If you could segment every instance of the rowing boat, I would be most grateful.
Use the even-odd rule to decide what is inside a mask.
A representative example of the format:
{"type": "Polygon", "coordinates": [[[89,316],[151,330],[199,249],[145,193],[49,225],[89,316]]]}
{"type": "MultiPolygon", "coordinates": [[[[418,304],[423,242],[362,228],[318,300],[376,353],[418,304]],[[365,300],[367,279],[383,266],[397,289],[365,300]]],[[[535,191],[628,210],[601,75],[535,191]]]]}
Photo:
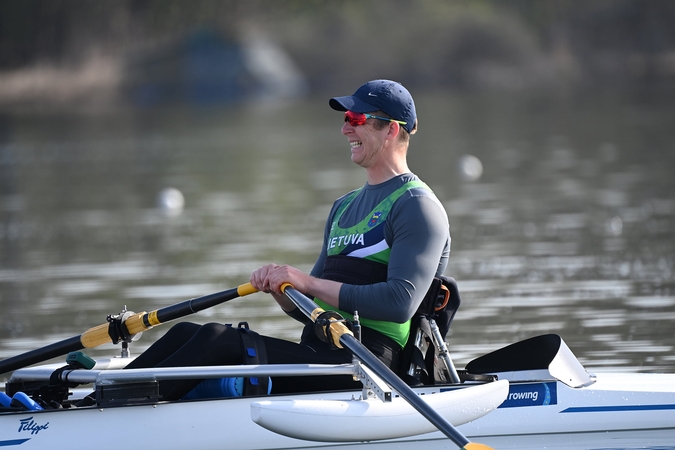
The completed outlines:
{"type": "Polygon", "coordinates": [[[144,330],[254,292],[250,283],[224,291],[193,299],[150,312],[109,315],[108,323],[89,329],[85,333],[0,362],[0,373],[13,372],[0,395],[0,447],[91,449],[117,449],[129,436],[164,449],[244,449],[351,448],[364,445],[387,448],[448,448],[448,439],[463,450],[488,450],[493,448],[590,448],[556,446],[562,440],[586,443],[608,433],[631,440],[637,435],[654,448],[672,449],[675,441],[675,374],[588,373],[559,335],[535,336],[479,357],[457,371],[434,318],[439,311],[456,311],[460,299],[456,287],[439,308],[422,311],[410,342],[424,355],[427,377],[406,378],[419,373],[419,358],[411,358],[407,374],[401,379],[372,354],[335,314],[327,313],[288,284],[281,287],[288,298],[315,323],[323,338],[353,354],[352,363],[337,365],[258,365],[125,369],[131,360],[128,347],[144,330]],[[161,380],[202,379],[206,382],[248,380],[282,377],[303,377],[347,374],[362,383],[362,390],[245,395],[239,393],[196,395],[173,401],[160,400],[158,385],[161,380]],[[94,361],[79,350],[108,342],[123,344],[121,356],[94,361]],[[68,353],[64,364],[32,365],[68,353]],[[96,402],[80,401],[94,389],[96,402]]]}
{"type": "MultiPolygon", "coordinates": [[[[357,363],[341,365],[277,365],[225,366],[120,370],[127,362],[120,358],[98,360],[92,369],[67,369],[58,376],[67,384],[92,382],[98,390],[105,392],[97,404],[89,407],[68,407],[86,391],[78,390],[62,409],[28,410],[15,402],[13,407],[0,412],[0,447],[18,446],[22,449],[44,448],[48,445],[58,448],[91,448],[91,442],[97,442],[96,448],[117,448],[118,442],[113,437],[120,429],[130,436],[152,435],[152,445],[164,449],[182,449],[187,448],[210,449],[229,448],[246,449],[316,447],[338,442],[356,442],[406,438],[432,432],[436,429],[405,401],[392,392],[365,367],[357,363]],[[364,390],[356,392],[327,392],[289,396],[239,397],[159,402],[156,396],[156,381],[179,378],[253,377],[251,376],[304,376],[352,374],[364,381],[364,390]],[[111,436],[110,441],[100,439],[104,436],[111,436]]],[[[502,403],[508,392],[507,380],[451,391],[435,387],[418,388],[414,392],[424,397],[427,403],[454,425],[465,423],[489,413],[502,403]]],[[[59,366],[54,364],[16,370],[8,382],[9,387],[17,384],[48,383],[59,366]]]]}
{"type": "MultiPolygon", "coordinates": [[[[229,366],[121,370],[131,358],[100,359],[92,369],[70,368],[58,371],[58,378],[70,386],[90,384],[103,393],[96,405],[85,407],[67,407],[91,389],[73,388],[63,409],[26,410],[20,407],[4,408],[0,414],[0,446],[26,449],[52,447],[61,448],[118,448],[120,436],[151,442],[153,447],[168,449],[196,448],[201,449],[234,448],[241,449],[327,448],[385,444],[413,448],[432,448],[436,445],[447,445],[442,435],[371,371],[357,362],[341,365],[285,365],[229,366]],[[249,397],[188,400],[165,402],[152,395],[158,381],[163,379],[280,376],[314,376],[327,374],[352,374],[363,382],[363,390],[249,397]]],[[[554,448],[561,436],[570,439],[602,433],[638,433],[643,436],[658,430],[661,440],[675,443],[675,374],[588,373],[559,335],[542,335],[513,344],[473,360],[460,372],[463,382],[413,388],[415,392],[467,437],[501,448],[511,448],[508,443],[536,439],[535,447],[554,448]]],[[[28,387],[55,381],[55,372],[64,365],[52,364],[15,370],[7,384],[14,390],[19,384],[28,387]]]]}

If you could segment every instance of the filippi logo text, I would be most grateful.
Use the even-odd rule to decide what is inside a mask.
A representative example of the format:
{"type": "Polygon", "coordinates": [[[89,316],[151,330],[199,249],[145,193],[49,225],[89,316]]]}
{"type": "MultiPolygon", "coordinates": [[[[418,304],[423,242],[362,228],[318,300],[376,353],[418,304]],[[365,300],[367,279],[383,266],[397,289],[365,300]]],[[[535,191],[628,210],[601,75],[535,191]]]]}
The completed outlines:
{"type": "Polygon", "coordinates": [[[539,383],[515,384],[511,385],[507,399],[500,406],[500,408],[537,406],[557,404],[557,391],[555,382],[539,383]]]}
{"type": "Polygon", "coordinates": [[[41,425],[34,421],[32,416],[25,419],[21,419],[19,427],[18,432],[29,431],[32,435],[36,435],[41,431],[48,428],[50,422],[47,422],[41,425]]]}

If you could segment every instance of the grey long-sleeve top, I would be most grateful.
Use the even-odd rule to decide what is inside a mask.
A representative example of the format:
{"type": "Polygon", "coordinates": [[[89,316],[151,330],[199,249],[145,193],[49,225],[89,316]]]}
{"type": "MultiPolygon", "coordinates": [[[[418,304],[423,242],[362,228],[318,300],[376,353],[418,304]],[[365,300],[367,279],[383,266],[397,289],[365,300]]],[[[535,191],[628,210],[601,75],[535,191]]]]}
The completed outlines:
{"type": "MultiPolygon", "coordinates": [[[[342,284],[339,296],[339,309],[352,314],[357,310],[359,315],[370,319],[403,323],[412,317],[430,286],[433,277],[442,274],[447,266],[450,249],[450,237],[448,219],[444,208],[432,192],[423,188],[412,188],[395,202],[386,220],[385,239],[391,249],[386,282],[380,282],[368,285],[358,285],[342,284]]],[[[413,174],[404,174],[377,185],[365,185],[341,217],[339,225],[344,228],[350,227],[359,222],[385,198],[407,182],[419,179],[413,174]]],[[[346,195],[335,201],[326,222],[322,250],[311,272],[312,276],[320,277],[327,254],[327,242],[334,214],[346,195]]]]}

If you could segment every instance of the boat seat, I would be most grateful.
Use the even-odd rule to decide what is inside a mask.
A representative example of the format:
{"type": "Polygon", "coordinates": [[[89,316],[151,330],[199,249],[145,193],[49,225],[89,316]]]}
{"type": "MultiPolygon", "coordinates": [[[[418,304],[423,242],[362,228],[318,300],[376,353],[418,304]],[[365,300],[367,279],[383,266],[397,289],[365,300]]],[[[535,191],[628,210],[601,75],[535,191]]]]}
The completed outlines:
{"type": "Polygon", "coordinates": [[[431,385],[439,383],[460,383],[459,377],[449,356],[445,342],[446,337],[452,322],[461,302],[458,286],[454,278],[443,276],[435,278],[429,291],[412,319],[410,336],[406,345],[401,353],[400,362],[401,372],[399,376],[408,384],[412,386],[421,385],[431,385]]]}

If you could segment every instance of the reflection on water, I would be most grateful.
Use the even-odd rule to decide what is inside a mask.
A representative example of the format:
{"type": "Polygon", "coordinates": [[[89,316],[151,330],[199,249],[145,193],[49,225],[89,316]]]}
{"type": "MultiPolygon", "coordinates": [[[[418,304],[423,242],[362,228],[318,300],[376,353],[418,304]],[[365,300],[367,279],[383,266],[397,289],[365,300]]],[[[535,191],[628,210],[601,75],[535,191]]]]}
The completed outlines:
{"type": "MultiPolygon", "coordinates": [[[[150,310],[245,283],[251,271],[267,261],[284,262],[309,270],[319,249],[324,219],[334,198],[364,183],[363,172],[350,163],[346,139],[339,134],[340,118],[320,99],[281,110],[255,108],[232,110],[109,113],[104,115],[17,115],[0,119],[0,357],[10,356],[82,333],[127,306],[132,311],[150,310]],[[172,214],[157,205],[158,195],[168,187],[180,190],[184,203],[181,214],[172,214]]],[[[459,367],[480,354],[534,334],[559,332],[581,361],[594,370],[609,367],[635,371],[674,371],[673,328],[675,317],[674,263],[675,185],[671,172],[675,162],[672,102],[668,93],[640,92],[565,97],[434,94],[417,96],[421,127],[410,148],[411,168],[434,188],[450,215],[453,248],[448,273],[458,279],[464,299],[450,335],[451,349],[459,367]],[[466,155],[474,156],[472,171],[467,177],[466,155]]],[[[263,333],[296,339],[300,328],[260,293],[200,313],[192,320],[231,322],[246,320],[263,333]]],[[[147,332],[132,348],[140,352],[164,331],[160,328],[147,332]]],[[[112,346],[104,346],[90,354],[110,354],[112,346]]]]}

